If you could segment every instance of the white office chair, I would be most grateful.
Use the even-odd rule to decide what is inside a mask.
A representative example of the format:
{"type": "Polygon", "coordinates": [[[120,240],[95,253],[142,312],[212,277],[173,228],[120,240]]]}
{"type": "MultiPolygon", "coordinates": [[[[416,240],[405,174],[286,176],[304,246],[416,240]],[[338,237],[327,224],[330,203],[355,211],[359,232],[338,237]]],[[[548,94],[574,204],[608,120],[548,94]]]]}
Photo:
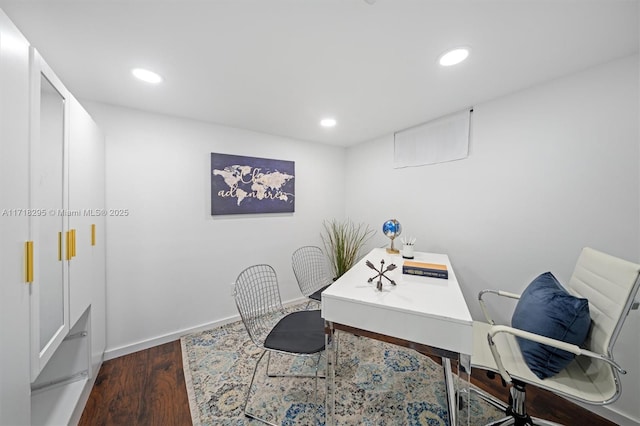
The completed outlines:
{"type": "Polygon", "coordinates": [[[507,417],[491,423],[491,425],[555,425],[555,423],[539,419],[533,419],[526,413],[525,398],[525,384],[534,385],[575,401],[597,405],[605,405],[614,402],[621,394],[620,374],[627,374],[613,359],[613,347],[626,317],[630,310],[638,307],[634,301],[639,287],[640,265],[623,260],[589,248],[584,247],[566,289],[571,295],[587,299],[592,323],[584,348],[503,325],[496,325],[489,315],[482,299],[484,295],[491,294],[519,300],[520,295],[502,291],[486,290],[479,294],[479,301],[488,323],[478,322],[473,323],[474,343],[471,366],[500,374],[503,380],[510,385],[509,406],[483,391],[472,388],[484,400],[505,412],[507,417]],[[565,368],[557,374],[543,380],[537,377],[526,364],[515,336],[534,341],[575,354],[576,358],[565,368]]]}

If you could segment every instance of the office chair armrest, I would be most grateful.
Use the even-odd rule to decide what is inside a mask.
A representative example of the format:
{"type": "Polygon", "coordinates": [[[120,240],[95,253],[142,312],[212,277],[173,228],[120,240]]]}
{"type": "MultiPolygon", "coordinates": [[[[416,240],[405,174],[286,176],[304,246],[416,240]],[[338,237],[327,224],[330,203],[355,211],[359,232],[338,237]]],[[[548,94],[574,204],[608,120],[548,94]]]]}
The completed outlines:
{"type": "Polygon", "coordinates": [[[581,349],[581,355],[587,356],[595,359],[603,361],[609,364],[614,368],[621,374],[627,374],[627,371],[625,370],[618,364],[612,359],[610,357],[603,354],[599,354],[585,349],[581,349]]]}
{"type": "Polygon", "coordinates": [[[526,339],[567,351],[576,355],[587,356],[599,360],[604,361],[612,366],[623,375],[627,372],[608,356],[583,349],[576,345],[543,336],[508,326],[500,325],[493,325],[488,333],[487,337],[492,354],[502,377],[507,382],[512,382],[511,377],[504,367],[498,350],[493,340],[494,336],[500,333],[508,333],[526,339]]]}
{"type": "Polygon", "coordinates": [[[490,330],[488,334],[492,339],[496,334],[504,332],[523,338],[570,352],[576,355],[582,355],[585,350],[581,349],[579,346],[540,335],[508,326],[500,325],[494,325],[490,330]]]}
{"type": "Polygon", "coordinates": [[[488,293],[491,294],[495,294],[499,296],[506,297],[514,299],[520,299],[520,295],[518,294],[508,292],[507,291],[486,289],[479,292],[478,299],[482,311],[489,324],[495,325],[495,323],[488,313],[486,306],[483,299],[483,296],[488,293]]]}

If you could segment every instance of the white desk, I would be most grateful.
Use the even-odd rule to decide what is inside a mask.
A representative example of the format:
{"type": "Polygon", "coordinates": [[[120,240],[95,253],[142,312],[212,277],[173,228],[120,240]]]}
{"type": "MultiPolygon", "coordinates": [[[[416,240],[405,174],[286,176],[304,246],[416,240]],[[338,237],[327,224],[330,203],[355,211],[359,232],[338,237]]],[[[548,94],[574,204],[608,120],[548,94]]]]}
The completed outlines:
{"type": "Polygon", "coordinates": [[[403,258],[399,255],[388,254],[384,248],[375,248],[352,268],[322,293],[322,315],[327,325],[327,393],[326,410],[327,426],[335,423],[335,378],[334,331],[341,330],[415,349],[422,353],[443,357],[449,402],[450,425],[458,424],[457,412],[458,400],[454,395],[454,386],[452,382],[450,359],[457,360],[468,376],[470,372],[469,358],[472,352],[472,319],[448,257],[443,254],[437,254],[416,252],[414,260],[448,265],[448,279],[421,277],[402,274],[403,258]],[[376,281],[368,283],[368,279],[377,274],[365,264],[367,260],[379,269],[382,258],[386,266],[393,263],[397,266],[396,270],[384,274],[397,283],[393,285],[383,278],[382,292],[376,289],[376,281]]]}

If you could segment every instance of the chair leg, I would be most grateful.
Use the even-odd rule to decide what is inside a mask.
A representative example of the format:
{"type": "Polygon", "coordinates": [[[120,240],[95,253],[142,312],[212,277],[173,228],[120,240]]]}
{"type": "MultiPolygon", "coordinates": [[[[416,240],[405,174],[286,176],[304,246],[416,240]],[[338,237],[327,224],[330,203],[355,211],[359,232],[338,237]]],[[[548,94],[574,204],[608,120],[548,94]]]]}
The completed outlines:
{"type": "Polygon", "coordinates": [[[514,425],[515,420],[511,417],[505,417],[498,420],[496,420],[486,424],[485,426],[501,426],[514,425]]]}
{"type": "MultiPolygon", "coordinates": [[[[254,370],[249,387],[247,393],[243,410],[245,416],[252,418],[269,425],[274,426],[279,426],[278,424],[272,423],[248,411],[247,412],[247,408],[251,392],[258,367],[259,367],[260,363],[267,351],[263,351],[263,352],[257,361],[254,370]]],[[[268,365],[267,368],[268,370],[268,365]]]]}
{"type": "Polygon", "coordinates": [[[246,414],[246,410],[251,392],[257,370],[260,363],[267,351],[263,351],[256,363],[247,393],[247,397],[246,397],[244,406],[243,410],[246,414]]]}
{"type": "Polygon", "coordinates": [[[475,387],[470,387],[471,392],[477,394],[479,398],[491,405],[495,408],[501,411],[506,412],[508,405],[501,400],[490,394],[482,390],[475,387]]]}
{"type": "Polygon", "coordinates": [[[295,375],[285,375],[281,376],[277,375],[270,375],[268,372],[271,352],[264,350],[262,353],[256,363],[249,387],[247,393],[243,410],[245,416],[252,418],[266,424],[273,426],[279,426],[279,424],[272,423],[248,411],[247,408],[255,378],[260,363],[266,354],[267,356],[267,370],[266,372],[268,377],[288,377],[307,378],[314,377],[315,386],[314,387],[314,403],[317,407],[317,401],[318,379],[326,377],[319,375],[319,366],[322,355],[322,352],[319,353],[316,363],[314,376],[306,375],[308,376],[302,375],[301,376],[295,375]]]}
{"type": "Polygon", "coordinates": [[[268,377],[276,377],[276,375],[273,375],[269,373],[270,359],[271,352],[268,352],[267,355],[267,364],[266,373],[268,377]]]}
{"type": "Polygon", "coordinates": [[[315,372],[315,379],[314,398],[314,403],[317,404],[317,399],[318,383],[319,373],[318,375],[320,361],[322,356],[322,352],[321,351],[318,355],[318,359],[316,363],[315,372]]]}
{"type": "Polygon", "coordinates": [[[308,298],[307,304],[305,306],[305,310],[309,310],[311,306],[314,309],[319,309],[320,307],[321,302],[314,299],[308,298]],[[312,306],[312,304],[315,305],[319,305],[317,306],[312,306]]]}
{"type": "Polygon", "coordinates": [[[338,332],[336,332],[333,334],[333,338],[335,339],[334,345],[335,347],[334,351],[335,355],[334,364],[336,366],[338,365],[339,351],[339,343],[338,332]]]}

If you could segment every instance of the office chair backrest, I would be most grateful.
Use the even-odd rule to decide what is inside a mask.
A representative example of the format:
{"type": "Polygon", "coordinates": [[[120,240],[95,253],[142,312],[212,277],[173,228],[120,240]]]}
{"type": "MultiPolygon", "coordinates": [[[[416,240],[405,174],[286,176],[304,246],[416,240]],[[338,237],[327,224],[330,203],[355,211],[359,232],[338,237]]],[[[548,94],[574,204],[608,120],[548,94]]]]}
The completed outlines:
{"type": "Polygon", "coordinates": [[[640,265],[609,255],[587,247],[581,253],[572,276],[568,285],[568,290],[574,295],[588,299],[592,324],[590,333],[586,343],[587,348],[598,353],[605,353],[611,356],[611,351],[626,317],[630,310],[638,291],[640,284],[639,276],[640,272],[640,265]]]}
{"type": "Polygon", "coordinates": [[[276,272],[270,265],[259,264],[248,267],[239,274],[236,280],[234,291],[235,302],[243,322],[252,341],[259,346],[263,346],[264,342],[274,323],[272,318],[283,315],[284,311],[281,300],[276,272]]]}
{"type": "Polygon", "coordinates": [[[300,289],[304,296],[308,296],[312,294],[317,290],[328,285],[332,282],[328,261],[322,249],[316,246],[303,246],[294,251],[292,258],[292,265],[294,273],[299,285],[300,289]]]}

